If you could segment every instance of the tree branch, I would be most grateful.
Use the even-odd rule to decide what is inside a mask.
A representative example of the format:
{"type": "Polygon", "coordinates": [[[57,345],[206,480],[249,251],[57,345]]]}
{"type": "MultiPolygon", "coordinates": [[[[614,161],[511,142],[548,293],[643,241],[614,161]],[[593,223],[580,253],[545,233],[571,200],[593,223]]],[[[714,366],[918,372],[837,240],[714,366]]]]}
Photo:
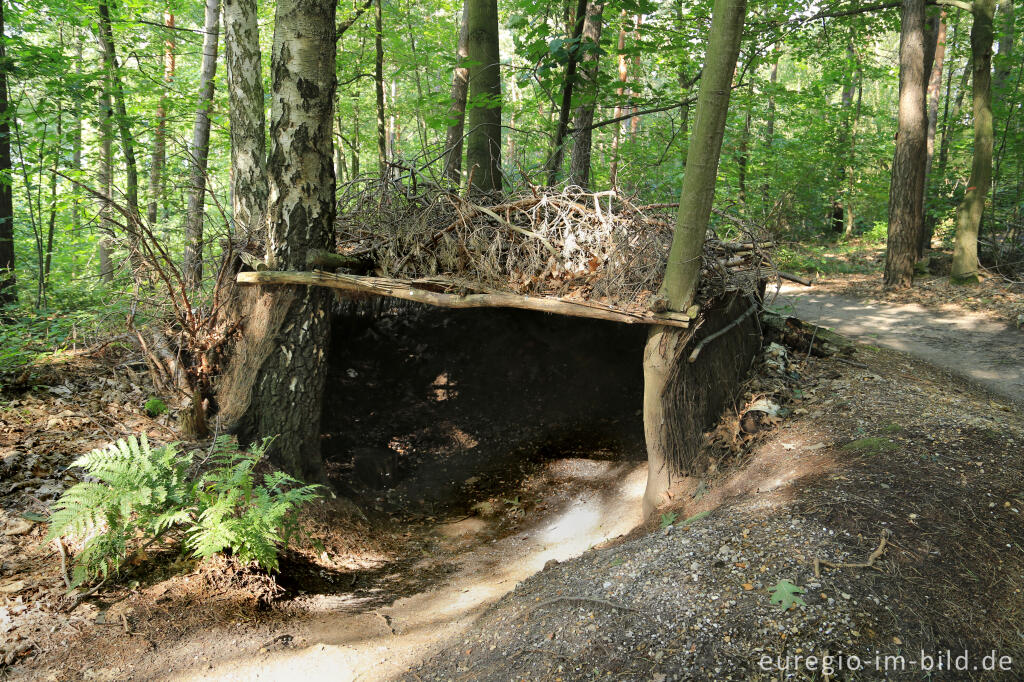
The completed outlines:
{"type": "Polygon", "coordinates": [[[366,2],[360,7],[347,19],[339,24],[336,29],[336,40],[340,39],[344,34],[362,15],[372,4],[373,0],[366,0],[366,2]]]}

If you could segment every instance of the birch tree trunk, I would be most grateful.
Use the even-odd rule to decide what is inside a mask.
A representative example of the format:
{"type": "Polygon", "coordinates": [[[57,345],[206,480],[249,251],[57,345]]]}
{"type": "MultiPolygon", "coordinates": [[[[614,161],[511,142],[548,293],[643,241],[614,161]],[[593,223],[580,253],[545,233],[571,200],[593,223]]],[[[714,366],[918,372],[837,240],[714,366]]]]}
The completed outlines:
{"type": "Polygon", "coordinates": [[[203,230],[210,133],[210,112],[212,108],[215,84],[214,79],[216,68],[220,21],[220,0],[206,0],[204,29],[203,55],[199,86],[199,100],[196,112],[190,149],[190,192],[186,216],[185,243],[183,273],[186,286],[189,290],[196,290],[201,286],[203,267],[203,230]]]}
{"type": "Polygon", "coordinates": [[[590,184],[592,143],[593,132],[590,126],[593,122],[598,94],[599,52],[604,4],[603,0],[592,0],[588,5],[582,34],[584,47],[582,79],[582,100],[578,106],[574,123],[576,131],[571,152],[569,183],[588,190],[590,184]]]}
{"type": "MultiPolygon", "coordinates": [[[[336,83],[335,0],[278,0],[272,58],[271,148],[267,164],[269,184],[267,264],[272,270],[304,269],[308,251],[332,247],[335,212],[332,123],[336,83]]],[[[323,287],[270,286],[261,288],[246,331],[247,357],[234,357],[228,375],[229,414],[244,416],[236,429],[245,439],[276,435],[269,452],[270,459],[290,473],[311,482],[325,479],[320,452],[320,427],[325,368],[329,339],[329,292],[323,287]]]]}
{"type": "Polygon", "coordinates": [[[465,64],[468,57],[468,26],[467,21],[469,0],[464,0],[462,17],[457,46],[457,61],[453,76],[451,94],[451,102],[448,113],[450,122],[446,133],[445,152],[444,177],[457,187],[461,182],[461,172],[466,106],[468,91],[469,70],[465,64]]]}
{"type": "MultiPolygon", "coordinates": [[[[151,226],[156,224],[160,202],[163,196],[163,168],[165,163],[166,147],[166,113],[168,101],[168,93],[173,83],[175,67],[175,42],[169,38],[164,43],[164,88],[159,101],[157,111],[149,178],[147,217],[148,222],[151,226]]],[[[165,24],[169,29],[175,27],[175,16],[167,11],[165,15],[165,24]]]]}
{"type": "MultiPolygon", "coordinates": [[[[699,264],[711,211],[732,82],[746,10],[746,0],[714,0],[711,30],[700,83],[693,131],[690,140],[677,220],[662,287],[659,296],[669,310],[684,312],[693,301],[699,276],[699,264]]],[[[644,425],[648,456],[648,479],[643,501],[643,514],[645,519],[663,502],[674,475],[680,471],[680,444],[675,442],[667,422],[668,402],[674,399],[671,382],[674,366],[683,361],[682,352],[686,344],[685,332],[664,326],[651,326],[644,354],[644,425]]],[[[688,434],[695,439],[700,434],[688,434]]]]}
{"type": "Polygon", "coordinates": [[[469,77],[469,98],[473,105],[468,114],[469,131],[465,142],[467,171],[470,175],[469,191],[475,194],[499,193],[502,188],[501,157],[501,81],[497,0],[466,0],[469,5],[467,17],[468,43],[467,47],[468,57],[471,63],[469,77]]]}
{"type": "Polygon", "coordinates": [[[8,62],[6,52],[6,35],[4,21],[4,0],[0,0],[0,307],[16,302],[17,298],[15,272],[15,257],[13,235],[13,197],[11,180],[12,164],[10,141],[10,127],[8,111],[9,104],[8,87],[8,62]]]}
{"type": "Polygon", "coordinates": [[[884,283],[887,288],[899,289],[909,287],[912,282],[917,251],[923,228],[923,192],[927,121],[925,101],[925,0],[903,0],[901,23],[900,62],[900,78],[897,139],[892,168],[889,198],[889,216],[884,283]]]}
{"type": "Polygon", "coordinates": [[[264,92],[256,0],[224,0],[225,59],[227,71],[227,86],[229,98],[232,182],[232,207],[234,234],[244,242],[249,242],[251,234],[260,237],[265,232],[268,191],[266,160],[264,92]]]}
{"type": "Polygon", "coordinates": [[[965,282],[976,282],[978,278],[978,265],[977,242],[981,219],[992,179],[993,125],[991,92],[994,0],[975,0],[973,4],[973,23],[971,33],[972,71],[972,99],[973,105],[974,145],[971,172],[966,193],[957,213],[957,223],[951,276],[954,281],[965,282]]]}

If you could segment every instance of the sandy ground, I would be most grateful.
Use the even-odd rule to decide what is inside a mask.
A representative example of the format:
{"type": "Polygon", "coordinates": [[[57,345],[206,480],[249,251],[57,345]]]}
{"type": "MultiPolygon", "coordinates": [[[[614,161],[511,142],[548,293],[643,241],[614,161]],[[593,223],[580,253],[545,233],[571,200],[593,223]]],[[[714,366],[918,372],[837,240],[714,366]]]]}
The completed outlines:
{"type": "Polygon", "coordinates": [[[845,336],[867,343],[902,351],[977,382],[1002,396],[1024,403],[1024,331],[993,320],[984,315],[952,306],[941,308],[927,308],[913,303],[903,305],[868,303],[832,293],[799,286],[784,286],[774,303],[775,307],[792,309],[794,315],[806,321],[827,327],[845,336]]]}
{"type": "Polygon", "coordinates": [[[598,544],[629,532],[640,522],[640,502],[646,477],[646,465],[575,459],[554,461],[548,472],[570,488],[568,495],[562,485],[548,487],[547,510],[514,535],[488,542],[489,524],[476,516],[439,528],[449,539],[467,546],[455,573],[439,587],[395,602],[387,607],[360,613],[327,612],[290,630],[293,647],[286,652],[247,652],[239,657],[168,675],[167,680],[220,680],[289,679],[342,681],[391,679],[455,641],[484,610],[526,578],[543,569],[550,562],[556,563],[573,557],[598,544]]]}

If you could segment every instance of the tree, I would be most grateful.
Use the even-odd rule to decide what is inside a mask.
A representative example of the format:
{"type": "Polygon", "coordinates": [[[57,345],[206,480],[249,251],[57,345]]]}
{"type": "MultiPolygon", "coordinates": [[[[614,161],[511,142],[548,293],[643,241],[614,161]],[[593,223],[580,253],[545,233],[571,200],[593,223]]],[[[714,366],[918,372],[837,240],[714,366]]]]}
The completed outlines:
{"type": "MultiPolygon", "coordinates": [[[[928,106],[928,124],[926,144],[925,190],[931,175],[934,158],[935,141],[938,119],[938,106],[941,92],[942,76],[946,45],[946,11],[940,14],[933,62],[927,90],[928,106]]],[[[934,220],[927,209],[928,205],[928,198],[926,195],[924,223],[921,238],[919,242],[917,257],[921,259],[926,251],[930,246],[934,231],[934,220]]]]}
{"type": "Polygon", "coordinates": [[[564,142],[567,133],[581,45],[581,39],[586,16],[587,0],[578,0],[572,32],[567,52],[565,72],[562,87],[562,96],[558,120],[551,150],[545,165],[545,171],[547,175],[547,184],[552,185],[556,183],[560,172],[564,155],[564,142]]]}
{"type": "Polygon", "coordinates": [[[387,172],[388,152],[384,90],[383,61],[383,19],[382,0],[375,0],[375,45],[374,80],[376,100],[378,165],[380,176],[384,177],[387,172]]]}
{"type": "Polygon", "coordinates": [[[927,128],[927,113],[925,103],[926,65],[925,0],[903,0],[901,20],[900,63],[900,79],[897,138],[892,169],[889,199],[889,216],[884,281],[886,288],[908,288],[912,282],[918,246],[923,228],[923,199],[927,128]]]}
{"type": "MultiPolygon", "coordinates": [[[[335,211],[332,124],[336,83],[335,0],[278,0],[271,63],[271,147],[267,165],[269,180],[267,263],[272,270],[305,269],[308,251],[332,246],[335,211]]],[[[233,359],[224,396],[229,401],[228,414],[240,417],[233,427],[247,440],[262,436],[275,436],[269,453],[272,460],[288,472],[308,481],[324,479],[319,443],[322,399],[330,331],[329,314],[330,294],[322,287],[266,287],[259,292],[259,300],[251,311],[244,353],[233,359]]]]}
{"type": "Polygon", "coordinates": [[[264,228],[268,194],[266,161],[264,93],[256,0],[224,0],[225,57],[227,72],[227,86],[229,98],[232,201],[234,232],[246,242],[264,228]]]}
{"type": "Polygon", "coordinates": [[[583,98],[577,109],[574,125],[576,130],[571,153],[569,183],[587,189],[590,183],[591,158],[593,131],[591,127],[594,117],[599,86],[598,80],[600,59],[600,46],[604,1],[592,0],[588,5],[583,30],[581,48],[584,52],[583,59],[584,64],[583,75],[583,98]]]}
{"type": "Polygon", "coordinates": [[[979,266],[978,261],[977,242],[981,219],[992,178],[993,124],[991,92],[993,31],[995,0],[975,0],[972,4],[973,23],[971,34],[973,125],[974,129],[972,166],[966,193],[957,211],[957,223],[951,276],[954,281],[967,282],[977,281],[979,266]]]}
{"type": "Polygon", "coordinates": [[[13,223],[14,217],[12,182],[12,163],[11,159],[8,84],[8,76],[9,64],[6,52],[6,34],[4,22],[4,1],[0,0],[0,307],[16,302],[17,298],[15,271],[15,257],[13,223]]]}
{"type": "MultiPolygon", "coordinates": [[[[693,301],[699,276],[699,263],[711,212],[733,78],[746,10],[746,0],[714,0],[712,24],[699,88],[694,127],[690,139],[675,229],[659,299],[669,311],[686,311],[693,301]]],[[[678,328],[651,326],[644,353],[644,425],[648,456],[648,479],[643,501],[643,511],[645,519],[663,500],[663,496],[671,485],[673,462],[679,444],[675,442],[666,421],[666,401],[673,398],[667,393],[674,368],[680,361],[688,337],[678,328]]]]}
{"type": "Polygon", "coordinates": [[[220,0],[206,0],[204,28],[203,55],[199,86],[199,101],[196,111],[190,153],[190,192],[186,216],[185,243],[183,270],[186,287],[191,290],[198,289],[201,283],[203,268],[203,229],[210,133],[210,111],[213,105],[214,83],[219,35],[220,0]]]}
{"type": "Polygon", "coordinates": [[[168,93],[173,83],[176,64],[175,53],[175,43],[170,37],[171,30],[175,25],[175,15],[169,12],[165,12],[165,24],[169,30],[164,45],[164,88],[161,94],[156,114],[156,127],[154,134],[149,180],[149,202],[147,208],[147,219],[151,226],[156,223],[159,206],[163,196],[164,181],[163,175],[166,153],[166,138],[168,93]]]}
{"type": "Polygon", "coordinates": [[[472,193],[485,194],[500,192],[502,188],[501,155],[501,84],[497,0],[467,0],[468,56],[471,64],[469,75],[469,131],[466,138],[466,165],[471,181],[468,186],[472,193]]]}
{"type": "Polygon", "coordinates": [[[131,122],[129,118],[112,29],[109,0],[98,0],[97,8],[99,20],[97,35],[105,67],[105,85],[112,99],[114,119],[120,134],[121,150],[124,156],[126,181],[125,194],[129,211],[137,218],[139,214],[138,189],[138,175],[135,151],[135,141],[131,129],[131,122]]]}
{"type": "Polygon", "coordinates": [[[447,130],[445,145],[444,177],[457,186],[461,181],[461,170],[466,107],[468,91],[469,70],[465,64],[468,57],[468,26],[467,21],[469,2],[466,0],[463,5],[463,9],[457,45],[456,66],[454,70],[451,91],[451,102],[448,113],[450,120],[447,130]]]}

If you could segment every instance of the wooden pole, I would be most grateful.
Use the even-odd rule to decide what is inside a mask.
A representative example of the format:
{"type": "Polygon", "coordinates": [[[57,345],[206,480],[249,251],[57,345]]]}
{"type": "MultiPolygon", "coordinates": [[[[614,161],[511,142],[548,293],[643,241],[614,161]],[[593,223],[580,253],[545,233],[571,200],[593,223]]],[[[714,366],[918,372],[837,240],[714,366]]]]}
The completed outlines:
{"type": "Polygon", "coordinates": [[[332,273],[320,271],[262,271],[238,273],[237,280],[238,284],[257,284],[261,285],[294,284],[320,286],[368,294],[387,296],[441,307],[458,308],[502,307],[524,309],[570,316],[605,320],[633,324],[654,324],[683,328],[689,327],[690,317],[679,313],[634,312],[595,302],[567,301],[555,298],[498,293],[453,294],[427,290],[422,286],[455,286],[442,280],[416,281],[332,273]]]}

